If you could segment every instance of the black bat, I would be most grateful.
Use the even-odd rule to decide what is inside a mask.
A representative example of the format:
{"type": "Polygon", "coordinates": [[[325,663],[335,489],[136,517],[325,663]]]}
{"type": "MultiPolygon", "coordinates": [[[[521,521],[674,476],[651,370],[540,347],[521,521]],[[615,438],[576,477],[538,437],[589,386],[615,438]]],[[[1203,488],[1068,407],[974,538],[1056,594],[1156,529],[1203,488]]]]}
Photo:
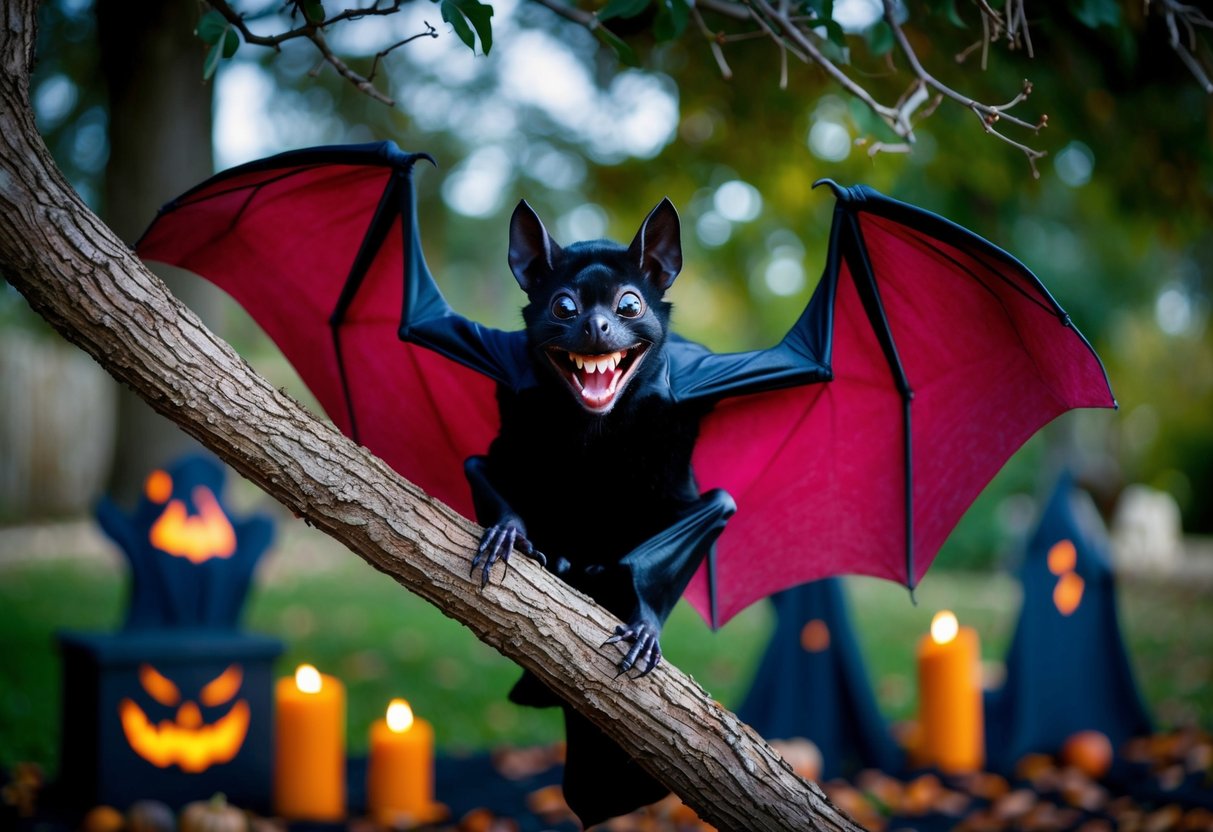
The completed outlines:
{"type": "MultiPolygon", "coordinates": [[[[510,221],[509,266],[527,297],[524,331],[490,330],[453,312],[442,297],[422,257],[410,174],[419,155],[384,144],[297,150],[221,173],[166,206],[138,245],[140,255],[196,271],[229,291],[274,337],[337,424],[424,488],[487,526],[471,570],[481,583],[515,550],[540,560],[625,621],[606,641],[625,643],[618,671],[647,675],[659,665],[661,625],[683,591],[714,626],[771,592],[829,574],[868,573],[914,586],[961,514],[1013,451],[1046,421],[1075,406],[1115,406],[1103,369],[1089,345],[1030,270],[997,247],[942,218],[863,188],[832,187],[837,201],[824,273],[814,295],[784,339],[770,349],[722,355],[669,332],[670,307],[662,298],[683,266],[677,213],[667,200],[651,211],[628,247],[602,240],[560,247],[524,202],[510,221]]],[[[567,708],[566,800],[587,825],[659,798],[667,791],[585,719],[567,708]]],[[[510,694],[516,702],[558,704],[528,673],[510,694]]]]}

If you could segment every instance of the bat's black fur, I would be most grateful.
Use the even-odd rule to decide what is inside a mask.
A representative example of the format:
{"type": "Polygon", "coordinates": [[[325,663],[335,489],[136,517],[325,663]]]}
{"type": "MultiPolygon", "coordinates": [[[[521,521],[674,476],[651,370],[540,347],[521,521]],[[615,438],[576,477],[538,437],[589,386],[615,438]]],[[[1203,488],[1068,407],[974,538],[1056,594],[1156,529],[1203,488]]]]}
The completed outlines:
{"type": "MultiPolygon", "coordinates": [[[[611,639],[629,646],[619,670],[638,669],[644,676],[660,662],[659,634],[663,623],[735,507],[722,490],[700,495],[690,466],[704,404],[676,404],[670,394],[664,350],[671,309],[662,297],[681,267],[678,218],[671,204],[663,202],[649,215],[629,248],[606,241],[579,243],[564,249],[554,243],[529,207],[521,203],[511,223],[510,264],[529,301],[523,312],[531,355],[542,383],[522,393],[499,387],[501,428],[486,457],[472,458],[466,466],[479,520],[487,530],[472,569],[486,582],[496,561],[507,558],[512,549],[543,558],[548,566],[628,623],[611,639]],[[575,356],[615,356],[626,350],[620,367],[600,377],[622,376],[613,397],[579,392],[584,373],[575,370],[575,356]]],[[[565,708],[569,739],[564,793],[586,826],[660,798],[667,792],[582,717],[565,708]]],[[[522,704],[553,705],[559,702],[530,676],[524,676],[511,697],[522,704]]]]}

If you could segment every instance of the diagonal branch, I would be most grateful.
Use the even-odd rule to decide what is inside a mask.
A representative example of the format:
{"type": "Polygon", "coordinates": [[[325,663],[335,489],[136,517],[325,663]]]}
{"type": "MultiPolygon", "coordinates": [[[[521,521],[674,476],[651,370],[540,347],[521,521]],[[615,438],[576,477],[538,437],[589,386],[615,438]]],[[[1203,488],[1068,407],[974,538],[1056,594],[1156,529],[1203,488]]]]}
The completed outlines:
{"type": "Polygon", "coordinates": [[[509,571],[509,580],[481,591],[466,575],[467,555],[476,543],[475,527],[395,474],[389,467],[259,377],[229,346],[206,329],[81,201],[56,167],[35,127],[28,90],[37,0],[14,0],[0,5],[0,271],[53,326],[164,414],[284,505],[472,630],[478,637],[532,672],[604,731],[708,821],[725,830],[859,830],[753,732],[680,671],[664,664],[642,680],[614,679],[615,655],[604,655],[598,643],[618,622],[587,598],[528,560],[509,571]]]}
{"type": "Polygon", "coordinates": [[[372,83],[379,60],[392,51],[420,37],[437,37],[437,32],[431,24],[425,23],[427,30],[399,41],[376,55],[371,72],[366,77],[355,71],[333,51],[326,38],[325,28],[344,22],[371,16],[387,16],[399,12],[406,0],[375,0],[370,6],[347,9],[327,18],[321,23],[305,19],[303,25],[272,35],[258,35],[249,28],[245,16],[235,11],[227,0],[206,0],[209,5],[220,14],[239,32],[242,39],[249,44],[280,50],[283,43],[297,39],[305,39],[311,42],[321,55],[322,62],[330,65],[344,78],[355,86],[359,91],[388,106],[394,106],[394,100],[379,91],[372,83]]]}

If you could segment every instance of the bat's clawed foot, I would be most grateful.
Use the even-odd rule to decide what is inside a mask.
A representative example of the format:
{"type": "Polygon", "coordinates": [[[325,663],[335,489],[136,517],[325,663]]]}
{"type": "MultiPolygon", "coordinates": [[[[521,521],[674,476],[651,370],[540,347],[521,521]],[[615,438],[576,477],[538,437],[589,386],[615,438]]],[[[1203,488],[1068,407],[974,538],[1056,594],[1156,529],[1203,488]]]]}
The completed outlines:
{"type": "Polygon", "coordinates": [[[623,675],[634,667],[641,668],[637,678],[644,676],[653,671],[661,661],[662,655],[659,643],[660,626],[654,622],[643,618],[638,618],[626,626],[622,625],[615,627],[615,634],[604,642],[603,647],[623,641],[632,645],[618,666],[619,675],[623,675]]]}
{"type": "Polygon", "coordinates": [[[493,566],[499,561],[504,564],[503,579],[508,569],[511,553],[516,550],[537,561],[546,569],[547,557],[535,548],[525,536],[525,530],[515,521],[507,521],[486,529],[476,553],[471,562],[470,575],[474,575],[477,569],[481,569],[481,589],[488,584],[493,566]]]}

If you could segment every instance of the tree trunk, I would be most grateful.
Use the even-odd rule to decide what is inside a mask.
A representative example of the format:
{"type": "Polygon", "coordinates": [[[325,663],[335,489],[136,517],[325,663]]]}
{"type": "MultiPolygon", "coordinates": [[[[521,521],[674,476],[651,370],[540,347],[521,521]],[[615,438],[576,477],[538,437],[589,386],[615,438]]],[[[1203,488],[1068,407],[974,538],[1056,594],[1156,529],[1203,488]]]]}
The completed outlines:
{"type": "Polygon", "coordinates": [[[84,205],[66,183],[37,134],[27,94],[36,0],[12,0],[0,6],[0,266],[10,281],[50,323],[151,404],[283,504],[471,629],[478,637],[529,670],[603,730],[708,821],[725,830],[856,830],[813,785],[803,781],[751,730],[677,669],[665,663],[644,679],[614,678],[619,651],[598,646],[618,622],[587,598],[527,559],[484,590],[467,575],[468,555],[478,539],[475,526],[402,479],[383,462],[315,418],[259,376],[176,299],[84,205]]]}
{"type": "MultiPolygon", "coordinates": [[[[213,173],[212,124],[212,83],[201,79],[206,46],[193,34],[200,12],[199,4],[188,0],[98,0],[95,9],[101,68],[108,95],[110,152],[106,172],[102,217],[120,238],[134,242],[162,204],[213,173]]],[[[136,393],[124,389],[119,396],[117,449],[109,489],[119,502],[134,503],[147,472],[197,446],[190,438],[152,410],[136,393]]],[[[222,293],[210,284],[166,272],[161,275],[172,290],[211,327],[215,327],[222,293]]]]}

